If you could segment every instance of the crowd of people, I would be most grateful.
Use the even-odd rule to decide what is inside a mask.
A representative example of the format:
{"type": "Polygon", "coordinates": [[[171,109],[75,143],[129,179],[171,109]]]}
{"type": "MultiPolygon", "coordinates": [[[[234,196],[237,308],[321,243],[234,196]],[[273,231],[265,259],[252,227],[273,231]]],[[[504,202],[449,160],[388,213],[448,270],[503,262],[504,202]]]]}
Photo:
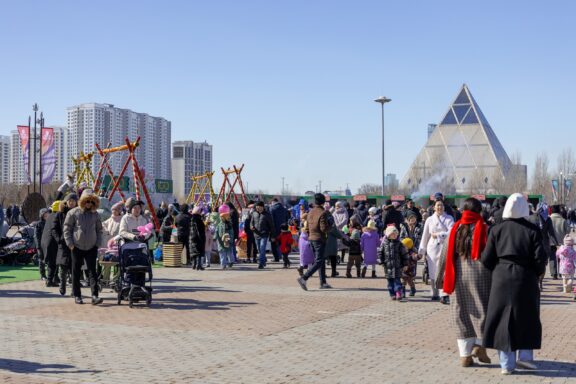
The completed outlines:
{"type": "Polygon", "coordinates": [[[90,189],[82,188],[62,196],[49,207],[40,210],[35,232],[40,262],[39,271],[47,287],[58,287],[61,295],[66,295],[67,283],[71,283],[75,303],[82,304],[81,284],[91,288],[92,304],[100,304],[98,276],[108,279],[118,272],[108,267],[98,272],[97,250],[118,240],[148,242],[152,250],[157,244],[178,242],[183,245],[186,265],[200,272],[216,261],[221,269],[230,269],[239,261],[257,264],[258,269],[268,268],[268,247],[273,261],[282,263],[284,268],[291,268],[290,252],[299,252],[298,284],[306,291],[309,279],[318,271],[320,289],[329,289],[327,267],[331,278],[339,277],[337,265],[346,264],[345,278],[377,278],[381,265],[391,301],[404,302],[416,293],[417,264],[424,264],[422,279],[430,285],[430,299],[450,306],[462,366],[491,362],[485,348],[497,348],[503,374],[511,374],[516,367],[534,370],[533,349],[540,349],[542,330],[539,317],[540,294],[547,264],[552,279],[562,279],[563,293],[576,295],[573,283],[576,261],[574,246],[574,214],[558,204],[550,207],[541,201],[534,209],[521,193],[499,199],[490,207],[473,198],[466,199],[462,207],[445,204],[443,193],[436,193],[430,207],[417,207],[414,201],[401,202],[388,200],[380,207],[356,201],[352,208],[347,201],[327,202],[324,194],[315,194],[313,204],[302,199],[290,208],[274,197],[270,202],[251,201],[240,211],[230,201],[216,208],[206,204],[160,204],[155,213],[161,224],[157,239],[144,238],[138,230],[152,221],[151,213],[142,201],[133,198],[111,205],[108,216],[100,209],[100,199],[90,189]]]}

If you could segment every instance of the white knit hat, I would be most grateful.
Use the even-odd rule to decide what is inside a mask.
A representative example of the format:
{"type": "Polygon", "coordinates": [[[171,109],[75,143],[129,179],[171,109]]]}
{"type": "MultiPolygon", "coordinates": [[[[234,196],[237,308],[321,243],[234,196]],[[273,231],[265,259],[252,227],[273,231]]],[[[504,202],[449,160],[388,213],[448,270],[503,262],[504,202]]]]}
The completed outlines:
{"type": "Polygon", "coordinates": [[[529,216],[529,208],[528,203],[526,199],[522,194],[518,193],[513,193],[507,200],[504,208],[503,215],[503,219],[512,219],[525,218],[529,216]]]}
{"type": "Polygon", "coordinates": [[[386,228],[385,233],[386,237],[388,237],[393,233],[399,234],[397,229],[394,225],[390,225],[386,228]]]}

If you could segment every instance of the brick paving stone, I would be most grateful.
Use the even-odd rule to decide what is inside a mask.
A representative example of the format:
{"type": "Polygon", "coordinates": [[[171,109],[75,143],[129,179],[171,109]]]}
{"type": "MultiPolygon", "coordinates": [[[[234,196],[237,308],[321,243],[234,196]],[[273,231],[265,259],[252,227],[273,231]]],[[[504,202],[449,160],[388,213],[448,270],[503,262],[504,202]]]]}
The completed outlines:
{"type": "MultiPolygon", "coordinates": [[[[535,354],[541,368],[538,372],[524,372],[508,377],[501,376],[494,350],[489,352],[494,362],[489,366],[460,368],[454,336],[449,320],[449,307],[429,301],[427,287],[419,283],[417,296],[402,303],[389,301],[384,278],[372,279],[341,278],[329,279],[335,290],[318,290],[318,278],[309,279],[309,292],[302,291],[296,282],[296,268],[285,270],[273,262],[269,269],[257,270],[255,264],[244,264],[229,270],[211,269],[204,271],[194,271],[188,268],[164,268],[155,271],[153,304],[151,308],[128,308],[128,304],[116,305],[114,293],[105,290],[102,294],[105,301],[103,306],[75,305],[70,297],[60,297],[55,289],[46,288],[38,281],[0,285],[0,383],[252,383],[461,383],[569,383],[576,379],[576,337],[565,337],[565,329],[572,329],[576,306],[569,295],[561,294],[558,281],[547,280],[542,302],[542,319],[544,327],[543,349],[535,354]]],[[[344,276],[342,265],[338,271],[344,276]]]]}

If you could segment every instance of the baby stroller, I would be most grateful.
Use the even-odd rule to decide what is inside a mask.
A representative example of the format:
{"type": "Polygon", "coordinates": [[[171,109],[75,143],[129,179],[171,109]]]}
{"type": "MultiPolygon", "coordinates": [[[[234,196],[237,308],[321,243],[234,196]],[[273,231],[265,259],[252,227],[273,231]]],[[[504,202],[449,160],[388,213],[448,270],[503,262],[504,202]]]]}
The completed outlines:
{"type": "Polygon", "coordinates": [[[128,301],[131,309],[135,302],[145,301],[148,308],[151,304],[152,300],[152,277],[153,279],[152,266],[149,257],[147,244],[142,242],[123,242],[122,239],[119,243],[118,259],[120,271],[117,284],[117,289],[118,293],[117,302],[120,306],[122,300],[128,301]],[[147,287],[146,282],[149,283],[147,287]]]}

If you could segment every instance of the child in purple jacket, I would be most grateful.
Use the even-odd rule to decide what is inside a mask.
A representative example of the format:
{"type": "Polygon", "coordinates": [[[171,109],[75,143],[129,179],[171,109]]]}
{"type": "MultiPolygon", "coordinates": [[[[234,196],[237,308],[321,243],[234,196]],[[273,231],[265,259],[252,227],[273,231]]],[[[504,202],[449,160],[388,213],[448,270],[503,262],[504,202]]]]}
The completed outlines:
{"type": "Polygon", "coordinates": [[[298,247],[300,256],[300,265],[298,269],[297,269],[300,276],[303,276],[303,271],[308,268],[308,265],[312,265],[314,262],[314,253],[310,244],[308,240],[307,226],[307,222],[303,221],[300,235],[298,243],[298,247]]]}
{"type": "Polygon", "coordinates": [[[378,262],[377,250],[380,243],[380,239],[377,226],[375,220],[369,220],[366,227],[363,232],[360,243],[363,254],[364,255],[362,272],[361,275],[363,279],[366,274],[368,266],[371,266],[372,274],[372,278],[376,278],[376,265],[378,262]]]}

